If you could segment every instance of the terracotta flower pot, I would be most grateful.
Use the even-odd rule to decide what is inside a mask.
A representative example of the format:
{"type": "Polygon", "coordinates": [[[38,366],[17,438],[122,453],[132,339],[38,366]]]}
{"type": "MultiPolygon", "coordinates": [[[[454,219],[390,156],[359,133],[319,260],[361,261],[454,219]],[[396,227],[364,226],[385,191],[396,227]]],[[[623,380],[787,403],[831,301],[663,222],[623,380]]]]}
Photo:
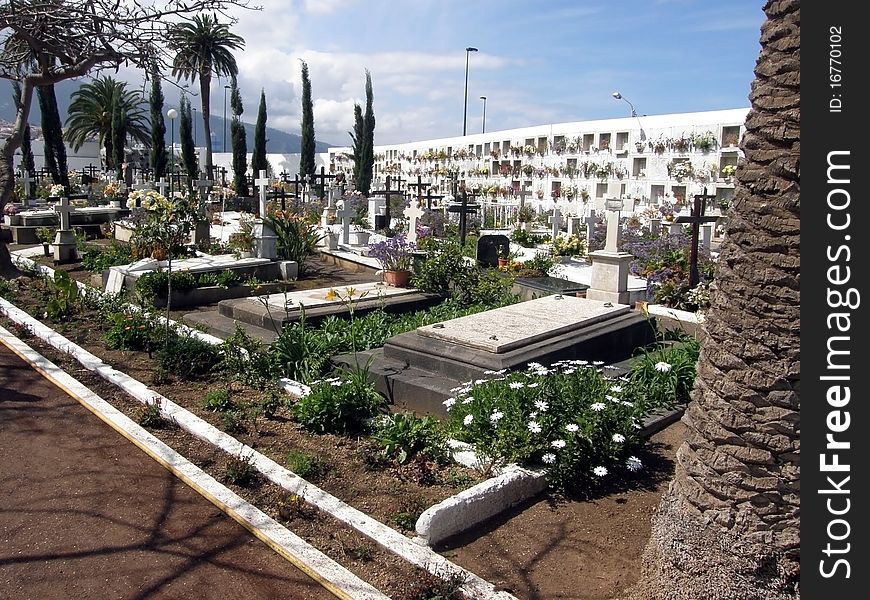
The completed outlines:
{"type": "Polygon", "coordinates": [[[384,273],[384,281],[389,285],[395,287],[408,287],[411,275],[411,271],[406,270],[396,271],[386,270],[384,273]]]}
{"type": "Polygon", "coordinates": [[[508,266],[509,262],[509,259],[497,258],[498,263],[498,267],[504,267],[508,266]]]}

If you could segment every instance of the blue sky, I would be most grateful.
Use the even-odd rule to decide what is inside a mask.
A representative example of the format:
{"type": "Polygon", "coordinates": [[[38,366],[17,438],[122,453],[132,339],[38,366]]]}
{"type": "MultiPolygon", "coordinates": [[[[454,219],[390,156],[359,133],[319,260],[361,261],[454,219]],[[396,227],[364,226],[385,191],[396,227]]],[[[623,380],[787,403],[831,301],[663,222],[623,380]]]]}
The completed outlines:
{"type": "MultiPolygon", "coordinates": [[[[747,107],[754,66],[759,50],[759,29],[764,17],[760,1],[734,0],[725,3],[702,0],[547,1],[495,0],[262,0],[264,11],[234,11],[239,20],[232,30],[246,38],[246,50],[237,54],[247,119],[254,120],[260,89],[266,92],[269,126],[298,134],[300,115],[300,58],[308,62],[315,105],[315,128],[317,139],[337,145],[349,145],[354,102],[364,103],[364,69],[372,73],[377,144],[388,144],[462,134],[466,46],[480,49],[469,55],[467,132],[481,132],[482,96],[486,96],[486,131],[560,122],[628,116],[630,105],[611,96],[618,89],[641,115],[747,107]]],[[[223,115],[223,83],[213,82],[213,115],[223,115]]]]}

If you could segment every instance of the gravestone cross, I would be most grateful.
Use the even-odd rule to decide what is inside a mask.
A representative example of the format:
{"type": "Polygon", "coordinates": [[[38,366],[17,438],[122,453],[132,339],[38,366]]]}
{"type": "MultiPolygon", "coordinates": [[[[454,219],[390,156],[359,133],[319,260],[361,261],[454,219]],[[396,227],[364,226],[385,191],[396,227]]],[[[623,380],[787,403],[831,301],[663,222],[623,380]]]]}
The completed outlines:
{"type": "Polygon", "coordinates": [[[436,199],[440,201],[443,197],[443,195],[437,194],[432,194],[432,189],[431,187],[427,190],[426,199],[427,205],[427,209],[432,210],[432,201],[436,199]]]}
{"type": "Polygon", "coordinates": [[[169,182],[166,181],[165,177],[161,177],[159,181],[156,184],[160,194],[166,198],[166,191],[169,186],[169,182]]]}
{"type": "Polygon", "coordinates": [[[707,188],[704,186],[702,194],[698,194],[694,195],[694,205],[690,216],[681,216],[676,219],[676,223],[690,223],[692,232],[691,238],[690,255],[689,259],[690,263],[689,283],[690,287],[695,287],[699,282],[698,261],[699,232],[701,224],[715,222],[718,218],[714,216],[704,216],[706,201],[716,196],[707,194],[707,188]]]}
{"type": "Polygon", "coordinates": [[[59,215],[60,224],[59,229],[61,231],[70,231],[70,214],[75,211],[75,208],[69,204],[69,199],[68,195],[61,196],[59,202],[54,207],[55,213],[59,215]]]}
{"type": "Polygon", "coordinates": [[[324,195],[324,190],[327,180],[331,180],[337,177],[335,174],[326,174],[325,167],[321,166],[319,173],[315,173],[313,176],[315,183],[319,190],[318,195],[322,199],[324,195]],[[317,182],[318,178],[320,181],[319,185],[317,182]]]}
{"type": "Polygon", "coordinates": [[[555,242],[556,238],[559,236],[562,222],[562,217],[560,209],[556,206],[553,210],[553,214],[549,218],[549,222],[551,225],[551,239],[555,242]]]}
{"type": "Polygon", "coordinates": [[[466,190],[463,190],[461,196],[461,202],[458,204],[453,204],[447,207],[447,212],[459,213],[459,225],[460,245],[464,246],[467,230],[467,214],[477,211],[481,207],[476,204],[468,204],[468,194],[466,190]]]}
{"type": "Polygon", "coordinates": [[[59,227],[55,235],[54,246],[54,259],[56,263],[65,263],[73,261],[75,257],[75,238],[70,226],[70,214],[76,209],[69,204],[69,198],[67,194],[63,194],[60,198],[58,203],[54,207],[54,211],[59,215],[59,227]]]}
{"type": "Polygon", "coordinates": [[[262,219],[266,217],[267,200],[266,191],[270,183],[266,170],[260,170],[259,178],[254,181],[254,184],[259,187],[259,217],[262,219]]]}
{"type": "Polygon", "coordinates": [[[195,183],[198,193],[200,209],[203,210],[209,191],[214,185],[214,181],[210,179],[205,179],[203,180],[196,180],[195,183]]]}
{"type": "Polygon", "coordinates": [[[355,213],[355,211],[346,203],[342,208],[337,210],[336,213],[337,217],[341,219],[341,243],[345,244],[349,244],[349,236],[351,221],[355,213]]]}
{"type": "Polygon", "coordinates": [[[524,206],[526,198],[530,196],[532,193],[524,182],[520,191],[515,194],[519,197],[519,206],[522,207],[524,206]]]}
{"type": "Polygon", "coordinates": [[[415,188],[417,193],[417,202],[421,204],[423,197],[423,188],[431,184],[422,182],[422,177],[418,174],[416,183],[410,183],[406,186],[410,188],[415,188]]]}
{"type": "Polygon", "coordinates": [[[600,219],[597,217],[594,209],[590,209],[588,216],[582,219],[586,226],[586,237],[587,243],[591,241],[594,234],[594,230],[600,219]]]}
{"type": "Polygon", "coordinates": [[[409,221],[408,229],[408,233],[406,238],[408,242],[416,244],[417,238],[417,232],[418,220],[423,216],[424,212],[420,207],[419,201],[412,199],[408,207],[404,209],[403,214],[409,221]]]}
{"type": "Polygon", "coordinates": [[[303,184],[303,181],[299,177],[298,172],[294,177],[293,181],[289,182],[294,186],[294,191],[295,201],[299,203],[305,202],[304,200],[300,195],[300,188],[303,184]]]}

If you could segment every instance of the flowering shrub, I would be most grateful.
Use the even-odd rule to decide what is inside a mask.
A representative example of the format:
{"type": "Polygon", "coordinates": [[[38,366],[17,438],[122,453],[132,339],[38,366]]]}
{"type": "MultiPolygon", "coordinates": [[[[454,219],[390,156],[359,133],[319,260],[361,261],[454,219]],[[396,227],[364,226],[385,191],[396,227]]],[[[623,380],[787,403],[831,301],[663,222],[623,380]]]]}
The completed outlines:
{"type": "Polygon", "coordinates": [[[721,175],[724,177],[731,177],[735,175],[736,171],[736,166],[732,165],[724,165],[720,170],[721,175]]]}
{"type": "Polygon", "coordinates": [[[667,392],[653,394],[628,376],[615,379],[606,374],[600,362],[590,363],[584,360],[563,360],[546,367],[538,363],[530,363],[524,372],[487,372],[489,378],[477,380],[451,390],[457,395],[443,402],[449,412],[449,424],[455,438],[472,444],[487,469],[513,462],[546,466],[550,486],[573,493],[586,491],[609,474],[640,469],[643,464],[633,455],[642,442],[640,434],[644,417],[667,397],[667,392]]]}
{"type": "Polygon", "coordinates": [[[4,215],[10,216],[18,213],[19,211],[17,206],[10,202],[9,202],[4,205],[3,210],[4,215]]]}
{"type": "Polygon", "coordinates": [[[111,182],[107,182],[103,189],[103,193],[105,197],[111,199],[115,197],[119,193],[120,189],[118,183],[113,181],[109,181],[111,182]]]}
{"type": "Polygon", "coordinates": [[[554,254],[558,256],[585,256],[587,252],[587,247],[586,240],[576,235],[568,236],[564,234],[560,234],[552,243],[552,249],[554,254]]]}
{"type": "Polygon", "coordinates": [[[288,210],[275,209],[269,212],[269,216],[265,219],[275,232],[277,239],[277,252],[282,259],[296,261],[298,265],[300,274],[304,273],[306,268],[305,261],[306,257],[314,253],[317,244],[322,236],[317,226],[313,224],[304,216],[288,210]]]}
{"type": "Polygon", "coordinates": [[[694,170],[690,162],[686,160],[672,160],[667,166],[668,174],[679,181],[685,178],[691,178],[694,174],[694,170]]]}
{"type": "Polygon", "coordinates": [[[59,197],[63,195],[65,191],[64,185],[60,184],[53,184],[49,189],[49,197],[59,197]]]}
{"type": "Polygon", "coordinates": [[[393,271],[406,271],[411,269],[413,254],[416,248],[415,244],[408,242],[404,234],[400,234],[385,240],[369,245],[368,255],[373,257],[379,260],[384,270],[393,271]]]}

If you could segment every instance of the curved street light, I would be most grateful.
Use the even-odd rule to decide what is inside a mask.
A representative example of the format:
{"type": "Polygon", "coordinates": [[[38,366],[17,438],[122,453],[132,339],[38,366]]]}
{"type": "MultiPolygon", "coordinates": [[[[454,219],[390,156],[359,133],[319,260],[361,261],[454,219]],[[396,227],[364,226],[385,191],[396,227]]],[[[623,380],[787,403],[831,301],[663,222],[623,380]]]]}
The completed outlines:
{"type": "Polygon", "coordinates": [[[635,117],[638,121],[640,129],[640,139],[645,141],[646,136],[636,111],[632,103],[627,99],[618,91],[614,91],[612,94],[612,97],[618,100],[622,100],[628,103],[631,109],[631,117],[635,117]]]}
{"type": "Polygon", "coordinates": [[[469,56],[469,52],[477,52],[479,48],[471,47],[466,47],[466,52],[465,85],[464,107],[463,126],[463,136],[465,136],[467,131],[466,127],[467,123],[467,102],[468,80],[469,56]]]}

